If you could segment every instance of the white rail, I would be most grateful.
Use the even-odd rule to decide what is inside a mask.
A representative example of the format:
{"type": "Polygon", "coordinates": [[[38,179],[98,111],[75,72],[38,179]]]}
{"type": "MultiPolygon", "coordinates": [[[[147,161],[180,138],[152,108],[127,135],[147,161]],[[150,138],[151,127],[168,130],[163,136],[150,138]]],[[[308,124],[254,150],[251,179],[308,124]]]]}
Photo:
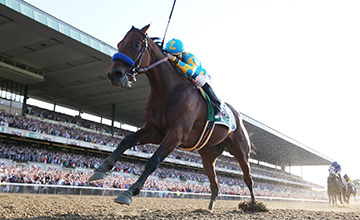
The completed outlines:
{"type": "MultiPolygon", "coordinates": [[[[46,194],[81,195],[87,195],[110,196],[115,196],[119,195],[121,191],[125,191],[127,189],[122,189],[106,187],[77,186],[59,185],[30,184],[19,183],[0,183],[0,193],[27,193],[46,194]]],[[[175,191],[177,192],[169,191],[142,190],[139,195],[141,197],[173,198],[205,199],[210,199],[211,193],[201,193],[185,192],[175,191]]],[[[328,202],[327,200],[319,199],[320,200],[308,199],[293,198],[271,197],[258,196],[256,197],[258,200],[269,201],[284,201],[319,202],[328,202]]],[[[218,199],[223,200],[245,200],[250,199],[251,196],[243,195],[219,194],[218,199]]]]}

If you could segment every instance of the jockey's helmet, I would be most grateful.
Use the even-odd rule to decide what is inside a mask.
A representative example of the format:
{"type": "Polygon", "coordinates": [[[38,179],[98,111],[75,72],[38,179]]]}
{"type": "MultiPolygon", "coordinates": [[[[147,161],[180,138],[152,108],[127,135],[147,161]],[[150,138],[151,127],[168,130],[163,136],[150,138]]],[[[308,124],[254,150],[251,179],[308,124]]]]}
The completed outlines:
{"type": "Polygon", "coordinates": [[[181,40],[173,38],[172,40],[171,40],[167,43],[165,48],[167,52],[168,52],[173,55],[177,55],[181,54],[184,50],[184,45],[181,40]]]}
{"type": "Polygon", "coordinates": [[[346,174],[345,173],[344,178],[348,178],[348,175],[346,174]]]}
{"type": "Polygon", "coordinates": [[[335,161],[334,161],[331,166],[337,166],[339,164],[335,161]]]}

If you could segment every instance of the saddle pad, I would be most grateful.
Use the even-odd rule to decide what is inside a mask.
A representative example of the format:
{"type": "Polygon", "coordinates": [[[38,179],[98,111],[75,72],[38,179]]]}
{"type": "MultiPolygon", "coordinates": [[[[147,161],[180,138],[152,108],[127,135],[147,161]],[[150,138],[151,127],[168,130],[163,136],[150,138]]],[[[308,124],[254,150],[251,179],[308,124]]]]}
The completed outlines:
{"type": "Polygon", "coordinates": [[[197,87],[200,92],[200,93],[206,101],[207,103],[208,114],[207,115],[207,121],[215,121],[215,125],[217,124],[226,126],[230,128],[233,132],[236,128],[236,124],[234,115],[230,108],[228,107],[226,103],[223,103],[224,109],[223,107],[222,116],[219,118],[214,118],[214,111],[213,106],[209,97],[199,85],[198,87],[197,87]]]}
{"type": "Polygon", "coordinates": [[[225,106],[221,117],[217,118],[214,119],[215,123],[216,124],[223,125],[229,127],[233,132],[236,128],[236,123],[234,115],[230,108],[225,103],[224,106],[225,106]]]}

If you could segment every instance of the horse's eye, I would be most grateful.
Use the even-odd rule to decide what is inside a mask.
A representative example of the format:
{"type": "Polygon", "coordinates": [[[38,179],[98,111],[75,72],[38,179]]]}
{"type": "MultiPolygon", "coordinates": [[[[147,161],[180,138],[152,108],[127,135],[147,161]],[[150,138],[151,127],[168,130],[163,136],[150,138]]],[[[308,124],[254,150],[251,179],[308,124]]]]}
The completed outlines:
{"type": "Polygon", "coordinates": [[[140,42],[136,42],[135,45],[136,48],[139,48],[140,46],[140,42]]]}

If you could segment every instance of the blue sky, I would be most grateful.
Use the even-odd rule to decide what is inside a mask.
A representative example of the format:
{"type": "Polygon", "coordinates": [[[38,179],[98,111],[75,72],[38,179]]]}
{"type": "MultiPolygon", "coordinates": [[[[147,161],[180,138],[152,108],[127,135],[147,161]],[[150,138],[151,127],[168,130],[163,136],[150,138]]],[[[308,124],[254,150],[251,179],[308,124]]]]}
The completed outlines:
{"type": "MultiPolygon", "coordinates": [[[[292,138],[338,161],[343,166],[343,172],[354,178],[360,178],[359,164],[360,154],[359,128],[360,122],[359,86],[360,56],[359,1],[310,0],[276,1],[232,1],[178,0],[171,20],[166,39],[179,38],[184,42],[186,50],[196,55],[213,78],[213,88],[221,99],[230,103],[243,113],[292,138]]],[[[115,47],[132,25],[139,28],[151,23],[148,33],[152,37],[163,37],[173,1],[169,0],[148,1],[144,0],[70,1],[27,0],[27,2],[87,33],[115,47]]],[[[303,177],[324,185],[327,174],[327,167],[309,168],[302,169],[292,168],[291,172],[302,172],[303,177]]]]}

